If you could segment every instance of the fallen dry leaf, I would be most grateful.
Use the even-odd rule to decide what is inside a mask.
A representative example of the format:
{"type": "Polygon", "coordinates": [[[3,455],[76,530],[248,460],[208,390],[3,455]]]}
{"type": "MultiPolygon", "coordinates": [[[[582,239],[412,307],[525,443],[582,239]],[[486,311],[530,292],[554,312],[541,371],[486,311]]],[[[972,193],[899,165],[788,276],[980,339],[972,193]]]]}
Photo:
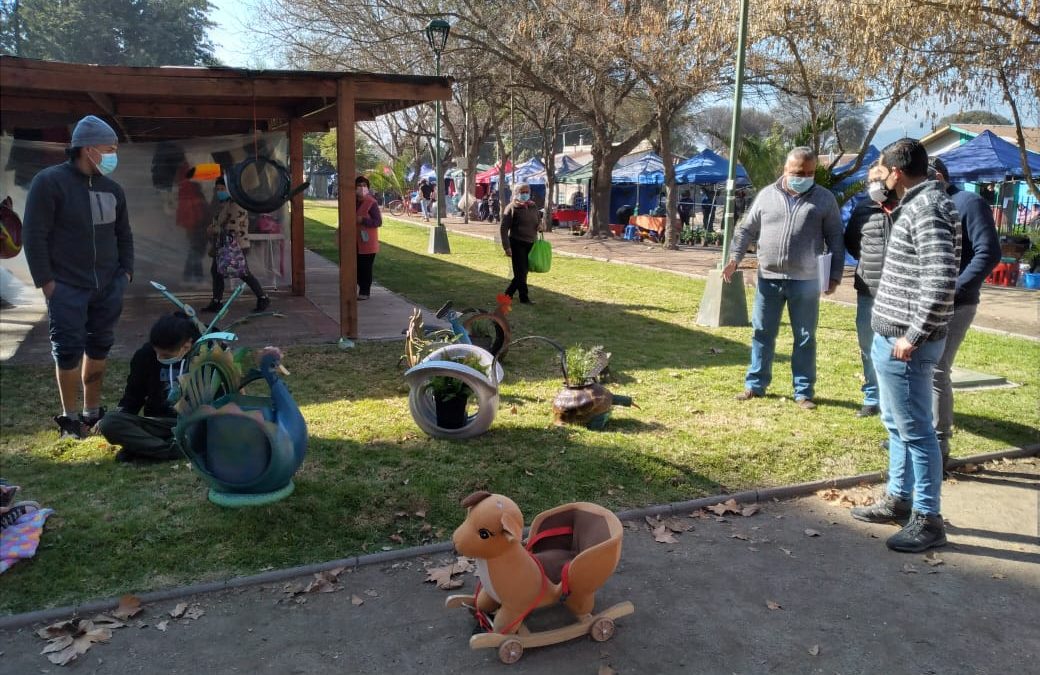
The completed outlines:
{"type": "Polygon", "coordinates": [[[905,563],[902,568],[902,572],[905,574],[915,574],[919,572],[913,565],[909,563],[905,563]]]}
{"type": "Polygon", "coordinates": [[[472,571],[473,566],[469,559],[460,555],[454,563],[447,565],[426,569],[427,575],[426,582],[433,582],[437,584],[437,587],[443,590],[448,590],[460,588],[463,584],[462,579],[452,579],[453,576],[463,574],[472,571]]]}
{"type": "Polygon", "coordinates": [[[63,620],[36,631],[37,636],[46,640],[73,634],[77,630],[78,622],[73,620],[63,620]]]}
{"type": "Polygon", "coordinates": [[[683,533],[694,529],[693,525],[684,519],[676,517],[672,517],[665,520],[661,523],[671,531],[677,533],[683,533]]]}
{"type": "Polygon", "coordinates": [[[786,555],[791,556],[793,555],[791,550],[783,547],[779,547],[781,551],[783,551],[786,555]]]}
{"type": "Polygon", "coordinates": [[[745,517],[749,517],[752,516],[760,510],[760,506],[756,504],[752,504],[741,508],[740,514],[745,517]]]}
{"type": "Polygon", "coordinates": [[[530,471],[525,469],[524,473],[528,476],[532,476],[536,475],[534,473],[530,471]]]}
{"type": "Polygon", "coordinates": [[[784,608],[780,604],[772,600],[768,600],[766,604],[767,608],[771,610],[781,610],[784,608]]]}
{"type": "Polygon", "coordinates": [[[427,513],[426,510],[418,510],[414,512],[415,516],[421,519],[425,518],[427,513]]]}
{"type": "Polygon", "coordinates": [[[618,675],[618,671],[608,665],[604,664],[600,664],[597,675],[618,675]]]}
{"type": "Polygon", "coordinates": [[[709,349],[709,353],[715,355],[724,353],[723,352],[723,350],[715,347],[713,347],[709,349]]]}
{"type": "Polygon", "coordinates": [[[110,629],[106,627],[95,627],[92,621],[86,620],[59,622],[37,632],[42,637],[41,632],[51,631],[50,643],[40,652],[47,655],[48,660],[55,665],[66,665],[88,651],[95,642],[106,642],[111,639],[112,634],[110,629]]]}
{"type": "Polygon", "coordinates": [[[364,600],[355,594],[351,596],[351,602],[353,606],[360,606],[364,604],[364,600]]]}
{"type": "Polygon", "coordinates": [[[92,623],[97,627],[113,629],[124,627],[126,624],[110,616],[102,614],[99,614],[91,619],[92,623]]]}
{"type": "Polygon", "coordinates": [[[674,544],[679,542],[674,536],[672,532],[663,524],[651,530],[656,543],[674,544]]]}
{"type": "Polygon", "coordinates": [[[364,595],[371,597],[379,597],[379,593],[372,589],[368,589],[364,591],[364,595]]]}
{"type": "Polygon", "coordinates": [[[519,414],[518,413],[518,406],[515,404],[513,404],[510,409],[510,414],[515,415],[519,414]]]}
{"type": "Polygon", "coordinates": [[[178,603],[173,610],[169,613],[172,618],[179,618],[183,616],[188,607],[187,603],[178,603]]]}
{"type": "Polygon", "coordinates": [[[737,504],[735,500],[731,498],[725,502],[706,507],[707,509],[719,516],[723,516],[728,512],[736,514],[741,513],[741,507],[737,504]]]}
{"type": "Polygon", "coordinates": [[[137,596],[130,594],[121,597],[118,607],[112,612],[112,616],[120,620],[125,621],[135,616],[143,610],[140,600],[137,596]]]}
{"type": "Polygon", "coordinates": [[[930,566],[934,567],[936,566],[943,565],[945,561],[937,556],[934,552],[930,552],[924,556],[924,562],[930,566]]]}
{"type": "Polygon", "coordinates": [[[813,646],[809,648],[808,653],[813,656],[818,656],[820,652],[820,648],[819,645],[813,645],[813,646]]]}
{"type": "Polygon", "coordinates": [[[155,626],[158,631],[166,632],[169,621],[167,620],[162,620],[155,626]]]}
{"type": "Polygon", "coordinates": [[[389,537],[390,540],[398,544],[404,544],[404,540],[403,537],[397,534],[391,534],[389,537]]]}
{"type": "Polygon", "coordinates": [[[747,541],[748,537],[740,533],[733,533],[735,534],[731,534],[731,538],[747,541]]]}
{"type": "Polygon", "coordinates": [[[808,528],[804,530],[804,535],[811,537],[818,537],[822,534],[814,529],[808,528]]]}
{"type": "Polygon", "coordinates": [[[192,620],[196,620],[205,614],[205,611],[198,605],[194,605],[184,613],[184,618],[192,620]]]}
{"type": "Polygon", "coordinates": [[[961,473],[970,474],[978,472],[980,468],[978,465],[970,463],[965,464],[957,469],[957,472],[961,473]]]}
{"type": "Polygon", "coordinates": [[[1005,575],[1001,573],[995,573],[991,575],[991,578],[996,579],[1006,579],[1006,575],[1005,575]]]}

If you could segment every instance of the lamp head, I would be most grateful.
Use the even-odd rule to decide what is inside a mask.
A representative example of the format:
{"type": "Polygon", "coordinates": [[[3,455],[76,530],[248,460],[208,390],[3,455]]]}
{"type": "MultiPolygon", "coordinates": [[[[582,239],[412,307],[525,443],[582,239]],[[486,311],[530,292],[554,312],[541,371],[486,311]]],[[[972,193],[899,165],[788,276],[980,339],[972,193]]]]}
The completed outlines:
{"type": "Polygon", "coordinates": [[[430,21],[425,30],[428,41],[434,53],[438,55],[444,50],[450,30],[450,24],[446,21],[439,19],[435,19],[430,21]]]}

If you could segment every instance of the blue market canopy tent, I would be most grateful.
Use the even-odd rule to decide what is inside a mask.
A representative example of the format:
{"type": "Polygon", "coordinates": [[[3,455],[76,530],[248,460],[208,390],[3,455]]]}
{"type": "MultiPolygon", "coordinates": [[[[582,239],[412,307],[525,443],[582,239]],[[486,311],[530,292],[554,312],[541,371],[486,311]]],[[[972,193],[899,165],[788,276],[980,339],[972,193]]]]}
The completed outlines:
{"type": "MultiPolygon", "coordinates": [[[[555,157],[556,177],[558,183],[561,176],[562,176],[580,169],[582,165],[579,165],[574,159],[567,155],[557,154],[555,157]]],[[[546,181],[546,173],[543,165],[541,169],[526,176],[524,180],[530,185],[545,185],[546,181]]],[[[517,175],[520,181],[520,169],[518,166],[517,175]]]]}
{"type": "MultiPolygon", "coordinates": [[[[1002,182],[1009,176],[1020,179],[1024,176],[1020,152],[1018,147],[986,130],[967,143],[940,155],[950,174],[947,178],[953,182],[1002,182]]],[[[1027,151],[1027,160],[1033,174],[1040,174],[1040,153],[1027,151]]]]}
{"type": "MultiPolygon", "coordinates": [[[[702,185],[723,183],[728,179],[729,161],[708,148],[686,160],[675,167],[676,184],[698,184],[702,185]]],[[[736,183],[739,188],[750,185],[746,170],[738,163],[736,169],[736,183]]]]}
{"type": "MultiPolygon", "coordinates": [[[[866,183],[869,168],[880,156],[880,152],[874,145],[870,145],[865,153],[859,168],[853,173],[834,185],[832,189],[841,192],[857,182],[866,183]]],[[[855,160],[834,168],[831,173],[836,176],[846,171],[853,166],[855,160]]]]}
{"type": "Polygon", "coordinates": [[[424,163],[421,166],[418,177],[415,177],[415,171],[410,171],[406,176],[406,180],[410,181],[414,180],[417,181],[423,178],[427,179],[427,181],[436,182],[436,171],[429,165],[424,163]]]}

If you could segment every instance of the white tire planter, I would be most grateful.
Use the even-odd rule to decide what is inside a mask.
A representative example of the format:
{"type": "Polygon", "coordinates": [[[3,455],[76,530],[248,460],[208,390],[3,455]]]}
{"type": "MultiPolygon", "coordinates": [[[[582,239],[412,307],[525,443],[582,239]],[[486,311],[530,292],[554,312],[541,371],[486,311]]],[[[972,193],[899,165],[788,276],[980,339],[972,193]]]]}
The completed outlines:
{"type": "Polygon", "coordinates": [[[498,384],[504,377],[504,370],[489,352],[479,347],[465,344],[453,344],[435,350],[420,363],[407,371],[404,376],[410,388],[409,405],[414,421],[426,433],[433,438],[464,439],[475,437],[486,432],[492,424],[499,405],[498,384]],[[477,399],[478,409],[476,413],[469,416],[465,425],[457,429],[446,429],[437,425],[434,397],[427,389],[427,382],[434,376],[456,377],[470,387],[477,399]],[[466,356],[476,356],[486,370],[494,363],[492,379],[473,368],[451,360],[444,360],[466,356]]]}

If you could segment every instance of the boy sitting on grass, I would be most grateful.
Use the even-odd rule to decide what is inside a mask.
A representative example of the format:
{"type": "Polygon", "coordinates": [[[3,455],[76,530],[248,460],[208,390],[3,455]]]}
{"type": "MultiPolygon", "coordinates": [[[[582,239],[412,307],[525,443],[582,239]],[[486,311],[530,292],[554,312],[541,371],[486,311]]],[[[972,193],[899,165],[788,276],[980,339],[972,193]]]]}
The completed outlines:
{"type": "Polygon", "coordinates": [[[173,432],[177,415],[169,400],[170,392],[188,367],[187,356],[200,334],[194,322],[184,313],[176,312],[162,317],[152,326],[148,342],[138,349],[132,358],[124,394],[116,411],[106,414],[95,428],[110,444],[123,446],[114,458],[118,461],[131,461],[137,459],[162,460],[176,459],[182,456],[174,441],[173,432]]]}

